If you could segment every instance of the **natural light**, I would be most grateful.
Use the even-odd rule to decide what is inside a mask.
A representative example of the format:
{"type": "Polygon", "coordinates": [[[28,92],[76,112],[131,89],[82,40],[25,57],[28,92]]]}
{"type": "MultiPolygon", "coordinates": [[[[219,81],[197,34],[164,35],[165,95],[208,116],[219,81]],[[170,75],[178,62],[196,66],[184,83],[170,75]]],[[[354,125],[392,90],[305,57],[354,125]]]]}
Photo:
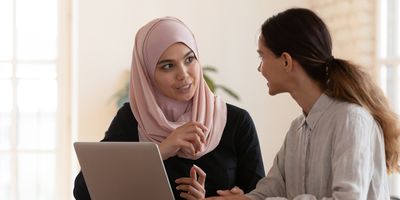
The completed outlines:
{"type": "Polygon", "coordinates": [[[0,0],[0,97],[1,101],[0,110],[0,199],[14,199],[51,200],[56,199],[56,186],[57,179],[56,175],[57,155],[57,119],[59,110],[58,105],[58,54],[58,6],[58,1],[52,0],[0,0]]]}
{"type": "MultiPolygon", "coordinates": [[[[101,2],[102,9],[108,11],[112,9],[120,9],[122,13],[112,13],[92,12],[92,1],[83,2],[75,1],[81,11],[74,11],[73,1],[67,0],[0,0],[0,200],[37,200],[72,199],[73,180],[78,172],[71,173],[73,166],[79,171],[78,163],[74,163],[75,155],[72,148],[73,141],[82,140],[101,140],[105,130],[100,131],[98,119],[90,117],[97,114],[93,110],[105,110],[99,120],[111,120],[115,112],[104,103],[97,95],[95,100],[86,98],[91,95],[88,88],[98,83],[95,78],[85,82],[88,76],[93,74],[95,70],[102,69],[101,77],[112,77],[106,81],[110,91],[118,86],[110,81],[118,79],[111,74],[103,75],[121,66],[129,65],[130,58],[115,64],[115,60],[124,58],[124,54],[131,56],[131,43],[121,46],[124,40],[131,42],[134,30],[140,21],[130,21],[130,17],[135,20],[139,16],[147,19],[160,12],[156,9],[147,15],[127,9],[122,11],[118,6],[108,8],[113,2],[101,2]],[[89,51],[98,50],[100,45],[93,47],[99,41],[104,41],[104,49],[112,49],[115,55],[111,55],[106,52],[89,52],[96,56],[87,56],[89,51]],[[100,60],[111,67],[103,70],[97,63],[100,54],[118,58],[100,60]],[[94,30],[103,30],[108,33],[96,35],[94,41],[84,42],[93,34],[94,30]],[[115,27],[103,26],[105,20],[116,21],[115,27]],[[95,101],[99,104],[93,107],[87,106],[95,101]],[[73,72],[72,66],[79,68],[79,72],[73,72]],[[115,35],[122,36],[114,42],[115,35]],[[73,96],[83,95],[73,100],[73,96]],[[77,13],[86,15],[73,16],[77,13]],[[78,99],[81,107],[72,104],[78,104],[78,99]],[[119,22],[125,26],[117,26],[119,22]],[[72,30],[76,26],[81,29],[72,30]],[[73,38],[73,34],[77,34],[77,38],[73,38]],[[79,87],[80,92],[74,91],[79,87]]],[[[400,115],[400,0],[377,0],[373,12],[377,18],[376,23],[377,32],[372,33],[378,48],[370,57],[374,57],[371,65],[376,64],[378,82],[388,97],[395,111],[400,115]]],[[[400,198],[400,174],[390,175],[390,185],[391,195],[400,198]]],[[[264,20],[271,11],[264,7],[247,18],[253,20],[257,15],[264,20]]],[[[272,1],[277,10],[288,5],[295,5],[298,1],[272,1]]],[[[204,23],[207,28],[212,28],[216,25],[201,21],[203,16],[199,15],[192,18],[188,17],[188,22],[204,23]]],[[[316,2],[322,5],[335,4],[335,1],[304,0],[304,2],[316,2]]],[[[269,140],[280,138],[270,133],[259,131],[269,140]]],[[[351,30],[343,29],[338,33],[343,37],[351,35],[351,30]]],[[[216,64],[228,62],[216,56],[216,64]]],[[[347,19],[335,16],[334,22],[347,19]]],[[[348,6],[354,5],[357,9],[358,4],[347,1],[348,6]]],[[[177,13],[186,16],[191,16],[176,9],[177,13]]],[[[196,32],[201,33],[203,26],[198,26],[196,32]]],[[[226,26],[227,31],[237,27],[233,26],[226,26]]],[[[241,15],[236,11],[231,14],[236,17],[241,15]]],[[[119,3],[135,4],[128,0],[119,3]]],[[[233,2],[229,9],[244,9],[234,7],[233,2]]],[[[101,129],[109,124],[101,122],[101,129]]],[[[245,106],[260,105],[252,102],[245,106]]],[[[229,16],[227,11],[220,16],[229,16]]],[[[225,45],[223,41],[215,46],[225,45]]],[[[253,34],[256,30],[246,30],[253,34]]],[[[239,34],[241,37],[243,33],[239,32],[231,35],[239,34]]],[[[253,116],[265,116],[257,113],[253,116]]],[[[232,55],[231,60],[238,59],[232,55]]],[[[95,88],[102,92],[106,90],[95,88]]],[[[208,37],[215,37],[212,33],[208,37]]],[[[277,124],[276,129],[282,125],[277,124]]],[[[196,5],[201,5],[200,0],[196,5]]]]}
{"type": "MultiPolygon", "coordinates": [[[[400,2],[396,0],[383,0],[378,2],[380,2],[379,19],[378,40],[378,64],[380,71],[379,81],[382,88],[389,99],[395,111],[400,115],[400,17],[399,13],[400,9],[400,2]]],[[[400,198],[400,174],[394,174],[389,177],[390,181],[390,188],[392,196],[400,198]]]]}

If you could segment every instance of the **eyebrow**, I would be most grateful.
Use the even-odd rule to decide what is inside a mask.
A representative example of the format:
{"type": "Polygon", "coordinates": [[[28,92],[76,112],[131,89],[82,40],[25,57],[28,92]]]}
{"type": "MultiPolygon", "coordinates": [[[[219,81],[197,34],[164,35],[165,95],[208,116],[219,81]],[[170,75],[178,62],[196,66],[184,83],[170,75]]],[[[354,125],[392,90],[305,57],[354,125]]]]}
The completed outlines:
{"type": "Polygon", "coordinates": [[[259,54],[263,54],[264,53],[260,50],[257,50],[258,55],[259,54]]]}
{"type": "MultiPolygon", "coordinates": [[[[156,64],[158,65],[164,63],[168,63],[174,61],[170,59],[163,59],[165,60],[161,60],[156,64]]],[[[191,54],[193,53],[194,55],[193,51],[190,50],[182,57],[185,58],[191,54]]]]}

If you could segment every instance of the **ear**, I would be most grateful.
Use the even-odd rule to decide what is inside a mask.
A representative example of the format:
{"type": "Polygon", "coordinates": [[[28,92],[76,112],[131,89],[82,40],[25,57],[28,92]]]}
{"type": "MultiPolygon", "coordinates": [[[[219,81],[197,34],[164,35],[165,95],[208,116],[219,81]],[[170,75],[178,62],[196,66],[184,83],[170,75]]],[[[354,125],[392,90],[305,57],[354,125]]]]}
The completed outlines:
{"type": "Polygon", "coordinates": [[[293,60],[290,54],[286,52],[283,52],[281,55],[281,59],[283,60],[284,70],[285,68],[286,72],[289,72],[293,70],[293,60]]]}

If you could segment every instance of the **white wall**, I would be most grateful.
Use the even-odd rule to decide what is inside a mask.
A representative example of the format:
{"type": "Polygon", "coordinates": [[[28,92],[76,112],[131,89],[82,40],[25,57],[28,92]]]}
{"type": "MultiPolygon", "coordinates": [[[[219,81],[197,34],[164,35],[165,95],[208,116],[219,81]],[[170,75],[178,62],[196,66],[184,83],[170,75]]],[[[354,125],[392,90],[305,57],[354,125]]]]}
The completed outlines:
{"type": "Polygon", "coordinates": [[[269,0],[203,0],[199,1],[177,0],[140,1],[134,0],[76,0],[74,8],[79,9],[74,11],[74,39],[73,102],[73,122],[78,141],[98,141],[103,138],[104,134],[116,112],[115,104],[109,101],[111,96],[122,86],[121,79],[124,70],[128,70],[130,66],[133,42],[136,31],[143,25],[151,19],[168,15],[175,16],[183,20],[193,31],[197,38],[202,64],[211,64],[218,67],[219,73],[213,76],[217,81],[235,90],[240,96],[242,100],[237,102],[228,98],[224,93],[220,95],[229,102],[247,109],[254,119],[259,134],[266,170],[270,167],[274,156],[280,147],[291,120],[300,113],[299,107],[286,95],[269,96],[266,83],[262,77],[257,71],[259,61],[256,51],[256,43],[259,28],[263,21],[273,14],[286,8],[296,6],[308,6],[308,0],[283,0],[279,1],[269,0]]]}

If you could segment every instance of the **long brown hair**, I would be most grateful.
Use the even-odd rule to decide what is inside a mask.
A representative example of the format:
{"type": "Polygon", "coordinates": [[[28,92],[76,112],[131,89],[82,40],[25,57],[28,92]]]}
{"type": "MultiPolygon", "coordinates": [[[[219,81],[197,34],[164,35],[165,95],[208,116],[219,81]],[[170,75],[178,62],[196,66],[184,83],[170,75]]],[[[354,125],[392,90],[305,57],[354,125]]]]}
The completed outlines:
{"type": "Polygon", "coordinates": [[[278,14],[266,20],[260,29],[266,45],[277,57],[285,52],[289,53],[294,59],[298,61],[309,76],[318,83],[328,96],[344,101],[357,104],[367,109],[382,128],[385,142],[386,165],[388,172],[399,172],[400,138],[400,127],[397,115],[391,109],[387,99],[381,90],[367,73],[360,69],[360,67],[346,60],[335,58],[332,55],[332,44],[330,34],[324,22],[315,13],[310,10],[302,8],[292,8],[278,14]]]}

